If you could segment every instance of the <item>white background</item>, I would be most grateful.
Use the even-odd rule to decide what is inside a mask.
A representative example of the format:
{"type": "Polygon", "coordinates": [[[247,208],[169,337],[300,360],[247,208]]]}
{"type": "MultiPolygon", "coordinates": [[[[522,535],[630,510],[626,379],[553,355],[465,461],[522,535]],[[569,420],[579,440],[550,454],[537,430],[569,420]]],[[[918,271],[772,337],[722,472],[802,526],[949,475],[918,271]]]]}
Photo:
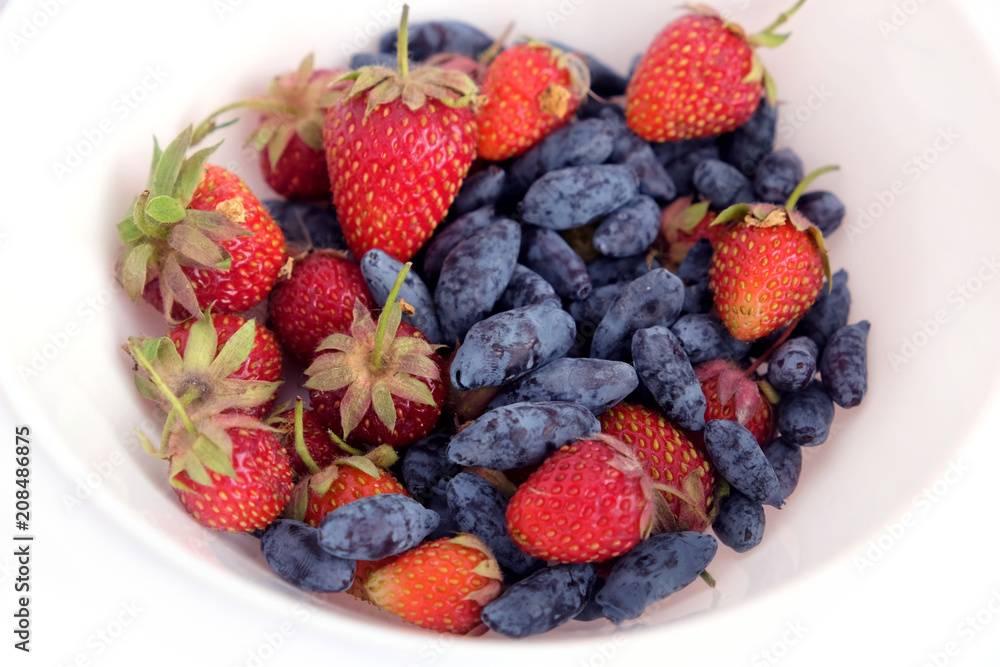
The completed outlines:
{"type": "MultiPolygon", "coordinates": [[[[948,479],[943,470],[929,511],[915,512],[915,524],[903,527],[881,559],[861,571],[854,560],[837,563],[794,586],[755,600],[739,631],[722,638],[701,627],[690,627],[690,642],[704,644],[715,665],[781,664],[786,665],[994,665],[1000,663],[1000,583],[998,517],[994,491],[1000,460],[996,435],[1000,432],[1000,396],[994,396],[994,410],[980,423],[955,461],[958,473],[948,479]],[[761,652],[774,649],[771,663],[761,652]]],[[[206,595],[159,556],[136,543],[88,502],[69,510],[61,499],[73,496],[76,481],[63,478],[46,458],[45,443],[34,441],[32,459],[32,555],[31,572],[32,654],[12,650],[15,562],[11,548],[0,547],[0,660],[1,664],[66,665],[188,664],[230,666],[256,664],[254,654],[266,658],[261,664],[284,665],[365,659],[370,664],[407,664],[381,662],[376,646],[365,650],[334,645],[306,623],[287,624],[290,619],[249,608],[218,593],[206,595]]],[[[990,0],[963,0],[983,36],[1000,64],[1000,6],[990,0]]],[[[20,420],[0,405],[0,430],[10,442],[0,455],[0,508],[12,505],[13,430],[20,420]]],[[[565,664],[600,664],[597,655],[610,655],[607,663],[637,664],[639,649],[595,641],[592,653],[567,655],[565,664]]],[[[423,666],[447,659],[448,647],[428,641],[427,650],[412,661],[423,666]]],[[[4,104],[27,103],[23,97],[4,90],[4,104]]],[[[11,529],[0,526],[0,543],[9,544],[11,529]]],[[[900,514],[871,538],[883,537],[900,514]]],[[[668,665],[671,646],[656,657],[668,665]]]]}

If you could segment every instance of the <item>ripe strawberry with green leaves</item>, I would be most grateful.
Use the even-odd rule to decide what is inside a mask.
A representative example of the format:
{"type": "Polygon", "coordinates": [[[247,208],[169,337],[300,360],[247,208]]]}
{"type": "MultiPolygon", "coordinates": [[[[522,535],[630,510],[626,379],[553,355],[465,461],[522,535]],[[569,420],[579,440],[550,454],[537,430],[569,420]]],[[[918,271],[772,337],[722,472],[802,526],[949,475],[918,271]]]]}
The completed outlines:
{"type": "Polygon", "coordinates": [[[143,396],[158,403],[165,413],[176,412],[176,400],[193,419],[233,411],[259,416],[265,412],[279,385],[281,357],[273,335],[253,320],[248,321],[238,316],[218,314],[208,311],[202,318],[174,329],[166,337],[152,338],[143,336],[131,338],[125,348],[136,363],[134,377],[136,387],[143,396]]]}
{"type": "Polygon", "coordinates": [[[242,312],[262,301],[272,289],[286,257],[284,236],[264,208],[239,177],[220,167],[204,164],[219,144],[186,156],[188,149],[201,139],[189,125],[164,151],[154,140],[154,157],[146,190],[136,199],[129,216],[118,225],[119,235],[125,246],[119,258],[116,269],[126,293],[134,303],[142,297],[164,313],[170,323],[176,323],[202,312],[211,305],[216,312],[242,312]]]}
{"type": "Polygon", "coordinates": [[[769,204],[737,204],[721,212],[711,224],[720,229],[713,244],[715,250],[709,274],[709,284],[719,316],[731,334],[739,340],[751,341],[764,336],[802,316],[815,301],[823,284],[823,278],[832,279],[822,232],[794,208],[805,188],[818,176],[837,167],[825,167],[806,177],[796,188],[784,206],[769,204]]]}
{"type": "MultiPolygon", "coordinates": [[[[338,507],[358,499],[384,493],[396,493],[410,497],[405,488],[387,468],[399,459],[394,450],[387,446],[381,446],[365,455],[355,455],[336,459],[329,465],[321,469],[312,461],[306,461],[310,474],[300,479],[295,488],[285,514],[289,518],[317,526],[327,514],[338,507]]],[[[297,444],[296,451],[301,453],[302,444],[297,444]]]]}
{"type": "MultiPolygon", "coordinates": [[[[160,444],[157,448],[140,432],[140,439],[146,452],[170,461],[169,481],[184,507],[199,523],[213,529],[234,532],[245,532],[264,528],[280,514],[289,500],[293,486],[292,475],[287,456],[272,429],[254,418],[237,412],[218,412],[194,401],[188,401],[189,393],[177,395],[154,369],[161,350],[176,350],[168,337],[149,340],[131,339],[127,348],[145,375],[136,374],[137,385],[145,395],[151,387],[170,407],[160,444]]],[[[227,358],[227,344],[216,360],[227,358]]],[[[231,340],[236,340],[240,334],[251,329],[241,329],[231,340]]],[[[197,341],[190,340],[189,350],[198,345],[197,341]]]]}
{"type": "Polygon", "coordinates": [[[800,0],[760,33],[749,35],[738,25],[725,20],[715,9],[701,4],[687,6],[691,12],[670,23],[656,36],[637,64],[626,90],[626,121],[631,130],[648,141],[674,141],[714,135],[734,130],[751,118],[765,92],[772,105],[776,99],[776,87],[755,50],[759,47],[777,47],[790,35],[774,33],[806,0],[800,0]]]}
{"type": "Polygon", "coordinates": [[[399,35],[398,70],[375,66],[362,68],[347,76],[355,80],[348,94],[328,108],[324,123],[323,134],[334,204],[350,251],[360,258],[370,249],[378,248],[404,262],[417,252],[445,216],[475,157],[476,137],[475,122],[471,106],[478,89],[467,75],[457,70],[423,66],[410,70],[407,58],[407,9],[405,5],[399,35]]]}
{"type": "Polygon", "coordinates": [[[499,565],[487,547],[477,538],[470,534],[463,533],[453,537],[440,539],[424,543],[404,553],[370,575],[366,588],[368,599],[382,609],[398,616],[406,621],[427,629],[455,634],[475,634],[481,627],[480,613],[483,607],[500,595],[502,575],[499,565]]]}
{"type": "MultiPolygon", "coordinates": [[[[748,376],[748,372],[731,362],[722,360],[714,360],[700,364],[694,369],[707,401],[705,416],[706,422],[718,419],[735,421],[746,427],[753,435],[762,448],[770,442],[774,431],[774,416],[771,404],[760,385],[748,376]]],[[[696,437],[700,440],[700,432],[696,437]]]]}
{"type": "Polygon", "coordinates": [[[355,304],[354,317],[349,334],[332,334],[319,345],[315,362],[304,372],[310,377],[304,386],[309,389],[311,404],[321,422],[351,444],[405,446],[429,434],[436,424],[445,402],[446,390],[442,377],[443,361],[424,335],[409,324],[401,322],[402,308],[397,296],[411,265],[407,263],[400,272],[376,324],[367,308],[359,302],[355,304]]]}
{"type": "Polygon", "coordinates": [[[523,551],[539,558],[561,562],[599,562],[623,554],[649,535],[653,527],[655,497],[652,480],[628,447],[605,435],[566,445],[546,459],[517,490],[510,500],[506,515],[508,532],[523,551]]]}
{"type": "Polygon", "coordinates": [[[296,71],[283,73],[272,80],[266,95],[232,103],[215,112],[209,122],[222,113],[235,109],[246,108],[260,112],[258,127],[245,142],[259,152],[259,162],[265,180],[279,195],[292,200],[330,200],[330,183],[322,137],[322,126],[327,108],[344,94],[349,84],[336,82],[345,72],[339,69],[314,69],[314,59],[311,53],[301,63],[296,71]]]}
{"type": "MultiPolygon", "coordinates": [[[[167,335],[174,344],[182,359],[191,359],[191,364],[210,359],[215,359],[235,334],[248,325],[248,320],[236,314],[213,314],[210,309],[202,319],[187,321],[170,330],[167,335]],[[212,338],[204,324],[209,323],[215,330],[216,350],[211,350],[212,338]]],[[[275,333],[253,321],[249,327],[253,332],[253,342],[249,352],[241,365],[225,377],[229,379],[277,383],[281,380],[282,354],[275,333]]],[[[257,418],[261,418],[274,406],[273,396],[263,403],[245,411],[257,418]]],[[[197,380],[192,376],[187,381],[194,387],[196,382],[204,387],[211,387],[211,381],[205,375],[197,380]]]]}
{"type": "Polygon", "coordinates": [[[356,302],[367,308],[374,308],[375,303],[365,282],[359,264],[342,253],[331,250],[317,250],[302,258],[293,261],[290,276],[278,282],[270,297],[270,324],[286,352],[300,361],[311,362],[321,341],[331,334],[349,332],[356,302]]]}
{"type": "Polygon", "coordinates": [[[589,71],[583,60],[578,56],[537,41],[529,41],[513,45],[501,52],[489,65],[480,91],[486,101],[476,110],[479,134],[477,154],[484,159],[498,161],[519,155],[567,122],[571,118],[589,90],[590,82],[589,71]]]}
{"type": "Polygon", "coordinates": [[[641,405],[622,402],[600,415],[602,433],[617,439],[630,447],[646,473],[652,478],[654,487],[666,499],[670,512],[659,515],[668,530],[705,532],[717,511],[714,495],[716,488],[715,472],[702,449],[691,441],[682,431],[658,412],[641,405]]]}

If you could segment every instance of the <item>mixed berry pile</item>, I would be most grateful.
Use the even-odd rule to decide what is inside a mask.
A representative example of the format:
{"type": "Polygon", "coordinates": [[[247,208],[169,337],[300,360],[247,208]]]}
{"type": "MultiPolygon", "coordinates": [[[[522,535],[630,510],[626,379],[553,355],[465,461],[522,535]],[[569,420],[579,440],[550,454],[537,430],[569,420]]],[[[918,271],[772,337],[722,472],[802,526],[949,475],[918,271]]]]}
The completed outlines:
{"type": "Polygon", "coordinates": [[[846,271],[832,272],[823,240],[840,226],[845,209],[833,193],[808,189],[830,166],[809,173],[791,149],[774,150],[777,92],[755,49],[778,45],[788,36],[774,32],[792,12],[754,36],[700,5],[663,29],[626,78],[574,48],[527,39],[507,46],[464,22],[438,21],[402,26],[380,40],[380,54],[358,54],[347,69],[316,69],[311,55],[295,71],[277,76],[266,96],[230,104],[154,152],[149,182],[118,229],[124,246],[117,267],[126,294],[160,309],[171,329],[162,337],[137,336],[127,342],[136,388],[167,415],[159,443],[143,439],[147,451],[169,462],[168,481],[191,517],[210,529],[257,535],[264,558],[277,575],[307,592],[347,592],[411,623],[442,632],[526,637],[574,620],[633,620],[650,604],[702,578],[721,543],[741,553],[763,538],[766,504],[780,509],[797,485],[804,448],[827,440],[836,406],[855,408],[866,394],[866,321],[850,324],[846,271]],[[261,202],[235,174],[208,163],[217,145],[200,147],[233,109],[249,110],[260,122],[251,136],[265,179],[282,198],[261,202]],[[277,406],[280,387],[297,400],[277,406]]]}

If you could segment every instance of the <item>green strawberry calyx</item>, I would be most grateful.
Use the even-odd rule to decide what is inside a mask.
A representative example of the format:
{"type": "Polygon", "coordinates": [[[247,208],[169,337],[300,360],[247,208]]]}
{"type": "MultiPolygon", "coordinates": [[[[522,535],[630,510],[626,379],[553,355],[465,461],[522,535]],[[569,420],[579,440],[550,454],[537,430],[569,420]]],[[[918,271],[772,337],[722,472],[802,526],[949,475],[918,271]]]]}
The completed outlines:
{"type": "Polygon", "coordinates": [[[136,363],[134,378],[136,388],[142,396],[157,403],[168,413],[175,411],[197,418],[230,410],[247,410],[259,406],[271,398],[281,383],[228,377],[247,361],[254,345],[256,321],[252,319],[243,324],[219,349],[218,334],[212,322],[213,316],[210,310],[191,325],[183,356],[169,337],[152,338],[144,336],[130,338],[124,349],[136,363]]]}
{"type": "Polygon", "coordinates": [[[227,200],[220,203],[215,211],[201,211],[188,208],[203,175],[206,160],[222,143],[203,149],[186,158],[194,133],[193,126],[189,126],[162,151],[155,139],[152,164],[146,189],[136,198],[130,214],[118,224],[119,237],[125,246],[118,260],[117,271],[125,292],[133,302],[138,302],[147,283],[158,276],[167,320],[175,324],[172,314],[174,302],[180,303],[190,314],[199,314],[201,310],[192,284],[182,270],[184,266],[217,271],[229,271],[233,259],[221,242],[254,234],[239,224],[246,218],[246,211],[238,200],[227,200]]]}
{"type": "MultiPolygon", "coordinates": [[[[248,415],[236,412],[221,414],[214,410],[198,409],[189,413],[188,407],[199,394],[193,387],[181,394],[171,388],[158,370],[167,371],[167,379],[172,368],[160,366],[160,351],[168,346],[176,352],[173,342],[166,337],[159,339],[130,339],[126,349],[146,375],[135,372],[136,384],[141,394],[170,406],[159,447],[155,446],[143,432],[136,431],[144,449],[151,455],[170,460],[169,479],[172,486],[185,491],[193,490],[178,477],[183,471],[192,482],[206,486],[214,486],[209,470],[233,479],[237,477],[232,461],[233,443],[228,431],[235,428],[276,432],[273,428],[248,415]]],[[[231,361],[241,343],[237,342],[233,353],[219,354],[221,368],[231,361]]],[[[207,322],[207,317],[197,323],[207,322]]],[[[238,331],[230,341],[238,337],[238,331]]],[[[172,359],[175,366],[178,359],[172,359]]]]}
{"type": "Polygon", "coordinates": [[[376,324],[368,309],[356,300],[349,334],[332,334],[322,341],[316,352],[321,353],[305,372],[309,377],[305,387],[321,391],[336,391],[347,387],[340,408],[344,439],[348,438],[352,430],[359,424],[369,408],[373,408],[376,416],[390,431],[395,429],[397,414],[393,397],[428,405],[436,404],[426,380],[440,380],[440,368],[432,357],[437,348],[421,338],[406,336],[396,337],[402,318],[402,305],[397,296],[412,263],[406,263],[399,273],[376,324]]]}
{"type": "Polygon", "coordinates": [[[325,468],[313,470],[313,466],[309,466],[311,474],[302,478],[294,488],[284,511],[284,517],[302,522],[306,516],[310,494],[321,497],[325,495],[339,477],[343,466],[351,467],[367,475],[374,480],[380,479],[383,471],[398,461],[398,455],[390,445],[380,445],[365,455],[356,455],[337,459],[325,468]]]}
{"type": "Polygon", "coordinates": [[[348,101],[368,93],[365,118],[378,107],[399,99],[412,111],[420,110],[430,97],[449,107],[459,107],[474,106],[479,103],[478,88],[468,75],[457,70],[426,66],[409,69],[408,54],[408,5],[404,5],[397,41],[397,69],[380,66],[363,67],[340,77],[337,81],[354,81],[343,100],[348,101]]]}

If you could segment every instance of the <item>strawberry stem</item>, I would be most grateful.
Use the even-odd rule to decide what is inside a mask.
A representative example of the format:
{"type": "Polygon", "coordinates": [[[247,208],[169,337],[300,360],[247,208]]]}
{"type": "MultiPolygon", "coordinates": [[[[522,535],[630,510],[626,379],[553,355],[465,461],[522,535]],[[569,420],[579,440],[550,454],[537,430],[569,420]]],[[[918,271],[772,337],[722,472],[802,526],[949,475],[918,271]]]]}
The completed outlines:
{"type": "Polygon", "coordinates": [[[294,430],[295,450],[297,454],[306,466],[310,473],[317,473],[320,469],[308,451],[304,438],[303,427],[303,402],[301,398],[296,396],[294,412],[294,430]]]}
{"type": "Polygon", "coordinates": [[[139,348],[138,346],[130,343],[130,350],[134,358],[149,375],[152,382],[159,389],[172,405],[172,412],[176,411],[177,415],[181,418],[189,434],[193,437],[197,437],[198,433],[196,429],[185,412],[183,403],[174,394],[165,383],[139,348]]]}
{"type": "Polygon", "coordinates": [[[803,316],[801,315],[791,321],[785,329],[782,334],[745,372],[745,376],[748,377],[764,362],[772,355],[776,348],[786,341],[803,316]]]}
{"type": "Polygon", "coordinates": [[[488,66],[497,55],[503,47],[504,42],[509,38],[514,26],[514,22],[510,22],[498,38],[484,51],[478,56],[477,61],[480,65],[488,66]]]}
{"type": "Polygon", "coordinates": [[[804,4],[805,0],[798,0],[795,5],[778,16],[774,22],[761,31],[762,34],[772,34],[774,30],[784,23],[804,4]]]}
{"type": "Polygon", "coordinates": [[[365,452],[349,445],[332,430],[327,430],[327,432],[330,437],[337,446],[344,451],[356,456],[363,456],[365,452]]]}
{"type": "Polygon", "coordinates": [[[408,75],[408,14],[409,6],[404,4],[402,10],[402,15],[400,25],[397,36],[397,62],[399,77],[405,79],[408,75]]]}
{"type": "Polygon", "coordinates": [[[808,175],[798,184],[789,197],[785,205],[786,210],[790,210],[794,208],[804,191],[815,179],[824,174],[832,171],[839,170],[839,165],[829,165],[816,170],[808,175]]]}
{"type": "Polygon", "coordinates": [[[396,300],[404,280],[413,262],[407,262],[401,269],[391,290],[386,300],[385,306],[379,317],[376,329],[374,347],[372,357],[372,365],[377,369],[383,369],[383,360],[382,356],[383,342],[388,325],[389,317],[389,312],[396,303],[396,300]]]}

